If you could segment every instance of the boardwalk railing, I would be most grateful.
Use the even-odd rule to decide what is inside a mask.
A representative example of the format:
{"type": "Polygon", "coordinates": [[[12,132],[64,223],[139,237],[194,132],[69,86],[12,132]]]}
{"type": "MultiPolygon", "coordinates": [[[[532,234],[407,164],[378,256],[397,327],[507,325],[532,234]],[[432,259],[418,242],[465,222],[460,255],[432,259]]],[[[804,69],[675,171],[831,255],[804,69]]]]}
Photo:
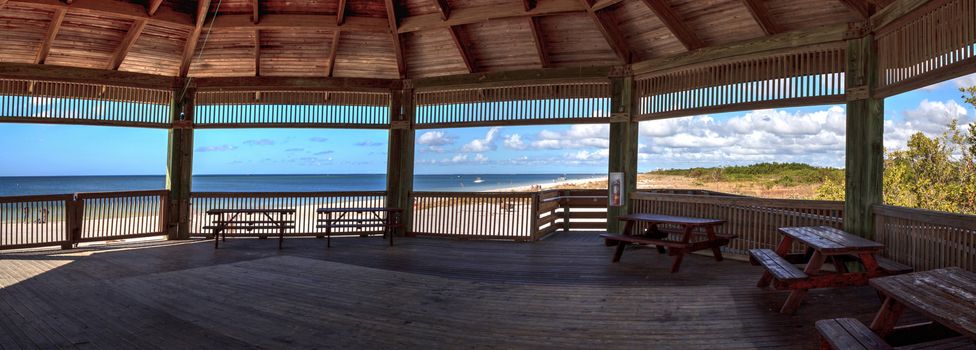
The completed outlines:
{"type": "Polygon", "coordinates": [[[163,190],[147,191],[107,192],[27,196],[0,197],[0,249],[14,249],[50,246],[60,246],[67,248],[76,243],[164,235],[166,234],[165,213],[168,201],[168,191],[163,190]]]}
{"type": "Polygon", "coordinates": [[[669,194],[642,192],[632,194],[631,211],[669,215],[721,219],[728,220],[726,224],[718,227],[717,232],[724,235],[738,235],[728,246],[722,248],[724,252],[745,257],[749,249],[758,248],[774,248],[782,238],[776,230],[781,227],[794,226],[830,226],[839,228],[843,227],[843,215],[844,203],[839,201],[827,201],[771,199],[737,196],[669,194]]]}
{"type": "Polygon", "coordinates": [[[955,266],[961,267],[970,271],[976,271],[976,216],[941,212],[884,205],[874,206],[875,221],[875,240],[885,244],[884,254],[891,259],[912,266],[917,270],[925,270],[955,266]]]}
{"type": "MultiPolygon", "coordinates": [[[[285,231],[285,235],[306,235],[325,236],[325,230],[316,227],[318,217],[315,211],[319,208],[386,207],[386,191],[358,191],[356,192],[192,192],[190,208],[190,234],[195,237],[211,237],[213,232],[202,228],[211,225],[214,218],[206,214],[207,209],[295,209],[295,227],[285,231]]],[[[250,231],[228,232],[228,235],[245,236],[266,236],[272,233],[277,234],[277,230],[254,230],[250,231]]],[[[334,228],[332,235],[378,233],[363,231],[353,228],[334,228]]],[[[367,219],[366,214],[349,213],[345,218],[350,219],[360,218],[367,219]]]]}
{"type": "Polygon", "coordinates": [[[541,237],[560,230],[564,231],[577,230],[607,230],[607,200],[608,191],[604,189],[584,189],[582,190],[551,190],[540,192],[540,200],[537,224],[539,228],[541,237]]]}
{"type": "Polygon", "coordinates": [[[539,193],[528,192],[412,192],[411,199],[414,210],[412,226],[412,234],[419,236],[437,236],[473,239],[489,239],[530,241],[538,238],[538,232],[534,217],[537,211],[539,193]]]}

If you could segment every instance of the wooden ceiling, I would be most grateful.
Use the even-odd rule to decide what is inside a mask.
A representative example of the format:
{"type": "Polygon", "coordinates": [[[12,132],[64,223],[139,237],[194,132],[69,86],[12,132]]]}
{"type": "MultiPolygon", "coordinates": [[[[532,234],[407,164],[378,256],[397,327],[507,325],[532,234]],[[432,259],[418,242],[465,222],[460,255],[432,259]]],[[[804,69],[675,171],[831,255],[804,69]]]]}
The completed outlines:
{"type": "Polygon", "coordinates": [[[116,70],[170,76],[214,77],[280,76],[299,77],[415,78],[539,68],[603,66],[632,63],[789,31],[861,21],[891,0],[240,0],[0,0],[0,61],[116,70]]]}

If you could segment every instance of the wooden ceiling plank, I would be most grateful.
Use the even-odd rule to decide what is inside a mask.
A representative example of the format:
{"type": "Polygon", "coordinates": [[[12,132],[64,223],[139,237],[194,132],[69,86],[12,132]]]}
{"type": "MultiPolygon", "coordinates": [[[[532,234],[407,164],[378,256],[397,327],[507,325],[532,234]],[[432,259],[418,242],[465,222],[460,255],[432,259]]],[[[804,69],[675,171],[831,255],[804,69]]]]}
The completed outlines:
{"type": "Polygon", "coordinates": [[[615,22],[611,14],[607,12],[595,12],[590,6],[588,0],[580,0],[583,5],[586,6],[586,12],[592,20],[620,61],[627,63],[631,63],[631,56],[629,48],[622,34],[619,30],[619,26],[615,22]]]}
{"type": "Polygon", "coordinates": [[[642,0],[669,29],[674,36],[689,50],[693,50],[705,47],[704,43],[686,24],[666,0],[642,0]]]}
{"type": "MultiPolygon", "coordinates": [[[[133,20],[150,18],[145,5],[119,0],[76,0],[70,7],[72,13],[80,13],[133,20]]],[[[158,23],[189,30],[193,25],[193,20],[190,16],[167,7],[159,7],[152,17],[149,24],[158,23]]],[[[21,6],[51,10],[70,8],[66,3],[56,0],[7,0],[11,3],[15,3],[21,6]]]]}
{"type": "Polygon", "coordinates": [[[163,0],[150,0],[147,4],[147,13],[150,17],[155,15],[155,14],[158,10],[162,4],[163,0]]]}
{"type": "Polygon", "coordinates": [[[261,47],[260,30],[256,29],[254,33],[254,76],[260,76],[261,47]]]}
{"type": "Polygon", "coordinates": [[[251,0],[252,4],[251,4],[253,12],[252,15],[252,23],[256,24],[260,22],[260,9],[259,0],[251,0]]]}
{"type": "Polygon", "coordinates": [[[472,73],[476,71],[476,67],[474,67],[471,56],[461,41],[456,27],[451,27],[447,30],[449,32],[453,42],[457,49],[461,57],[466,68],[468,73],[472,73]]]}
{"type": "Polygon", "coordinates": [[[435,5],[437,8],[441,16],[441,19],[445,21],[449,19],[451,10],[447,0],[434,0],[435,5]]]}
{"type": "Polygon", "coordinates": [[[67,10],[62,8],[56,10],[48,27],[48,29],[41,47],[39,49],[34,62],[36,64],[44,64],[50,51],[52,45],[59,31],[67,10]]]}
{"type": "Polygon", "coordinates": [[[382,18],[360,17],[344,17],[341,25],[337,24],[338,20],[334,15],[283,14],[262,14],[260,23],[253,23],[249,14],[239,15],[222,15],[215,17],[213,25],[214,29],[239,30],[267,29],[278,30],[307,29],[330,31],[338,30],[356,32],[390,33],[390,28],[386,19],[382,18]]]}
{"type": "Polygon", "coordinates": [[[0,8],[3,8],[5,4],[9,1],[7,0],[0,0],[0,8]]]}
{"type": "Polygon", "coordinates": [[[209,10],[211,0],[198,0],[198,3],[195,20],[195,24],[194,28],[185,44],[181,64],[179,77],[186,77],[188,73],[191,62],[204,24],[209,10]]]}
{"type": "Polygon", "coordinates": [[[537,6],[537,1],[535,0],[522,0],[523,7],[526,12],[530,11],[535,8],[536,4],[537,6]]]}
{"type": "Polygon", "coordinates": [[[134,21],[130,27],[126,35],[113,53],[112,59],[108,64],[107,69],[118,70],[128,53],[137,41],[144,29],[147,23],[147,20],[143,19],[134,21]]]}
{"type": "Polygon", "coordinates": [[[388,24],[394,49],[395,58],[397,64],[398,74],[401,78],[405,77],[406,71],[405,61],[398,31],[398,20],[395,0],[386,0],[384,1],[386,9],[388,24]]]}
{"type": "Polygon", "coordinates": [[[859,16],[863,20],[869,19],[874,12],[874,5],[866,0],[838,0],[840,1],[853,12],[859,16]]]}
{"type": "Polygon", "coordinates": [[[742,1],[758,25],[759,25],[766,35],[771,35],[782,32],[783,30],[777,26],[768,13],[768,9],[765,3],[765,0],[742,0],[742,1]]]}
{"type": "Polygon", "coordinates": [[[334,34],[331,45],[331,49],[329,54],[327,71],[326,74],[327,77],[332,77],[334,72],[334,67],[336,59],[339,46],[339,42],[341,33],[341,31],[336,30],[334,34]]]}
{"type": "Polygon", "coordinates": [[[594,11],[600,11],[604,9],[617,4],[623,1],[624,0],[598,0],[590,7],[592,7],[594,11]]]}
{"type": "Polygon", "coordinates": [[[538,55],[541,67],[542,68],[549,68],[551,64],[547,50],[546,50],[544,38],[541,33],[541,29],[537,20],[533,17],[527,17],[528,23],[529,21],[529,26],[538,55]]]}
{"type": "Polygon", "coordinates": [[[339,0],[338,3],[336,15],[336,22],[337,26],[341,26],[344,22],[345,18],[346,6],[347,0],[339,0]]]}
{"type": "Polygon", "coordinates": [[[443,28],[453,26],[477,23],[498,19],[531,16],[542,16],[585,11],[588,7],[578,0],[550,0],[548,1],[540,2],[529,12],[520,7],[512,6],[497,6],[491,5],[452,9],[449,20],[442,20],[439,13],[433,13],[402,18],[397,29],[401,34],[411,32],[443,28]]]}

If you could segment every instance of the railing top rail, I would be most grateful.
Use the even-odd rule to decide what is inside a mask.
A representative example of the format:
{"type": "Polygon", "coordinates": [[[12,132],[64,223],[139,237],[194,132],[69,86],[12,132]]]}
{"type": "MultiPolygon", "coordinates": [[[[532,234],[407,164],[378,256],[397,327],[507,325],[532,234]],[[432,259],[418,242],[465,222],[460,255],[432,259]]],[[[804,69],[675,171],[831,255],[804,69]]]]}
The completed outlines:
{"type": "Polygon", "coordinates": [[[933,224],[934,225],[970,230],[976,230],[976,215],[959,214],[921,209],[903,207],[886,205],[876,205],[872,208],[875,214],[885,216],[933,224]]]}
{"type": "Polygon", "coordinates": [[[12,196],[0,196],[0,203],[35,202],[50,201],[69,200],[73,199],[74,195],[72,194],[50,194],[48,195],[34,195],[12,196]]]}
{"type": "Polygon", "coordinates": [[[474,198],[530,198],[538,192],[452,192],[426,191],[424,192],[411,192],[411,196],[436,197],[451,197],[474,198]]]}
{"type": "Polygon", "coordinates": [[[717,204],[748,206],[760,206],[799,209],[813,209],[844,210],[844,201],[805,200],[795,199],[779,199],[748,197],[703,195],[667,194],[643,192],[634,192],[631,197],[632,199],[645,200],[653,200],[690,203],[717,204]]]}
{"type": "Polygon", "coordinates": [[[287,197],[291,198],[304,197],[338,197],[361,196],[385,196],[387,191],[321,191],[319,192],[191,192],[191,198],[274,198],[287,197]]]}
{"type": "Polygon", "coordinates": [[[93,192],[84,192],[76,193],[78,199],[110,198],[121,197],[147,196],[162,195],[168,194],[168,190],[163,189],[161,190],[147,190],[125,191],[115,191],[93,192]]]}

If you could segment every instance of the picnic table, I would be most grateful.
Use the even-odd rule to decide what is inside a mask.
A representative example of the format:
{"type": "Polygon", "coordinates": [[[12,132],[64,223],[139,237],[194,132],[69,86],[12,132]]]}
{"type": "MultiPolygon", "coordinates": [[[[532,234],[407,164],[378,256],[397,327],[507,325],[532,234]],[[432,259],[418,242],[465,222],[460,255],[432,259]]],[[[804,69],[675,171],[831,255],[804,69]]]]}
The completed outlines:
{"type": "Polygon", "coordinates": [[[723,261],[720,247],[728,244],[734,236],[716,235],[715,227],[724,224],[724,220],[639,213],[620,216],[618,220],[625,221],[625,227],[622,235],[612,234],[601,234],[610,246],[614,242],[618,245],[612,261],[615,263],[619,261],[626,246],[630,244],[655,245],[659,253],[665,253],[665,246],[669,255],[674,257],[671,269],[672,274],[678,272],[684,256],[691,252],[707,249],[711,249],[716,261],[723,261]],[[659,228],[661,224],[679,225],[682,229],[678,240],[669,239],[669,233],[659,228]],[[648,227],[643,234],[635,235],[634,231],[637,223],[647,223],[648,227]],[[699,227],[703,232],[695,231],[699,227]]]}
{"type": "MultiPolygon", "coordinates": [[[[294,219],[295,209],[211,209],[206,211],[206,215],[216,216],[211,225],[205,226],[202,228],[213,230],[215,245],[215,249],[219,249],[219,241],[226,241],[227,231],[232,230],[244,230],[248,231],[259,230],[277,230],[279,237],[279,249],[282,249],[284,234],[285,230],[295,228],[294,219]]],[[[263,238],[268,235],[258,235],[263,238]]]]}
{"type": "Polygon", "coordinates": [[[868,283],[884,295],[885,300],[869,328],[856,319],[834,319],[818,321],[816,325],[821,334],[824,348],[843,349],[892,349],[892,342],[900,349],[976,349],[976,274],[955,267],[947,268],[872,279],[868,283]],[[928,322],[895,327],[906,308],[912,310],[936,323],[928,322]]]}
{"type": "MultiPolygon", "coordinates": [[[[331,247],[331,237],[333,229],[342,228],[352,228],[357,230],[374,229],[379,229],[383,234],[384,238],[389,234],[389,245],[393,246],[393,238],[395,230],[402,227],[401,218],[403,208],[375,207],[363,207],[361,208],[320,208],[316,210],[319,215],[317,228],[326,228],[327,243],[327,247],[331,247]],[[351,213],[353,217],[349,217],[351,213]]],[[[363,231],[365,236],[369,231],[363,231]]]]}
{"type": "Polygon", "coordinates": [[[763,288],[773,285],[777,289],[792,291],[779,312],[788,314],[795,312],[809,289],[835,287],[866,285],[870,278],[910,272],[912,268],[878,256],[884,245],[861,237],[849,234],[832,227],[819,226],[815,227],[785,227],[778,230],[784,236],[775,251],[767,249],[750,249],[753,263],[763,266],[766,270],[756,286],[763,288]],[[806,246],[809,254],[798,256],[789,253],[795,241],[806,246]],[[863,266],[863,271],[850,271],[847,266],[847,262],[860,262],[863,266]],[[829,259],[834,267],[833,272],[822,269],[829,259]],[[803,263],[805,259],[805,267],[801,270],[793,263],[803,263]]]}

